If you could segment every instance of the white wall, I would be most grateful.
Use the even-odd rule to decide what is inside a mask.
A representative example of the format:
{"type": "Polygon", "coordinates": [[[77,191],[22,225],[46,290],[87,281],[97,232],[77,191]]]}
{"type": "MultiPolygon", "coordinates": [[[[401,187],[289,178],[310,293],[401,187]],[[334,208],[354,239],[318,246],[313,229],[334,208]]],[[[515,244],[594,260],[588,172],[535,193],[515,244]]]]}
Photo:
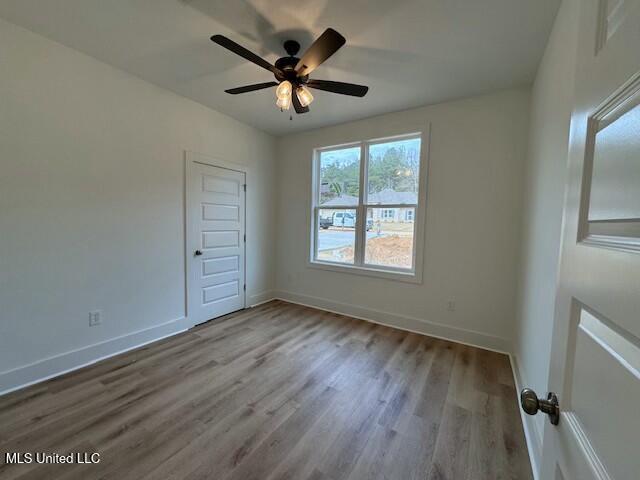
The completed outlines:
{"type": "MultiPolygon", "coordinates": [[[[561,6],[532,90],[529,150],[525,178],[521,264],[518,298],[518,327],[515,343],[515,350],[521,383],[534,389],[541,395],[547,391],[547,386],[561,230],[566,174],[569,126],[572,102],[577,34],[578,0],[564,0],[561,6]]],[[[526,418],[534,434],[535,450],[539,449],[545,417],[539,416],[526,418]]]]}
{"type": "Polygon", "coordinates": [[[280,138],[277,145],[279,198],[277,284],[278,296],[412,329],[504,350],[509,349],[514,331],[517,266],[522,193],[522,173],[527,144],[529,89],[515,89],[396,113],[280,138]],[[308,266],[309,209],[312,153],[314,148],[357,140],[411,132],[429,122],[433,128],[431,137],[423,284],[418,285],[316,269],[308,266]],[[456,300],[456,312],[447,311],[448,300],[456,300]]]}
{"type": "Polygon", "coordinates": [[[248,188],[247,251],[249,301],[259,300],[274,287],[274,139],[235,120],[159,88],[70,49],[0,20],[0,261],[0,391],[92,358],[158,335],[172,333],[182,326],[180,322],[167,323],[185,316],[185,302],[183,206],[185,149],[252,167],[256,183],[248,188]],[[88,328],[88,311],[99,308],[105,317],[101,326],[88,328]],[[82,348],[115,339],[87,351],[82,348]],[[151,328],[130,338],[126,335],[151,328]],[[51,356],[54,360],[38,364],[51,356]]]}

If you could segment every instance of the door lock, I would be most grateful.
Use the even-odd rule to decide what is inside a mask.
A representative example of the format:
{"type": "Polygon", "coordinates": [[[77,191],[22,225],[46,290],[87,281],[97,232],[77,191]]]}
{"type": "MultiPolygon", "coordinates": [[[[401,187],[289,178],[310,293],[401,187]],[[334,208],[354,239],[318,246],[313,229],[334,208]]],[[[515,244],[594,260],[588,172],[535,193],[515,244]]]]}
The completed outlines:
{"type": "Polygon", "coordinates": [[[196,256],[200,256],[204,253],[200,250],[195,250],[194,255],[196,256]]]}
{"type": "Polygon", "coordinates": [[[520,393],[521,404],[524,412],[530,415],[536,415],[538,411],[541,411],[549,416],[551,424],[558,425],[560,417],[560,411],[558,399],[556,394],[552,392],[549,392],[546,400],[538,397],[536,393],[532,389],[524,388],[520,393]]]}

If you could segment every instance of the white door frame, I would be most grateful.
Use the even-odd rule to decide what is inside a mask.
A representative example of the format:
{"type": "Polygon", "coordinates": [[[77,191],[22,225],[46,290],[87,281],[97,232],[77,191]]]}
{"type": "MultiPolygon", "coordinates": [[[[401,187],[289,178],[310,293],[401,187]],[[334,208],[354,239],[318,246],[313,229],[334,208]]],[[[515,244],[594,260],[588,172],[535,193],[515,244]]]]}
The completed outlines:
{"type": "MultiPolygon", "coordinates": [[[[190,318],[191,312],[189,311],[191,268],[191,252],[189,248],[189,237],[191,213],[189,211],[190,199],[189,194],[188,181],[190,177],[192,166],[195,163],[216,167],[239,172],[244,174],[246,187],[245,194],[244,230],[246,236],[247,228],[247,192],[249,188],[249,182],[251,170],[248,166],[236,163],[224,161],[195,152],[185,150],[184,191],[184,254],[185,276],[185,313],[187,328],[192,328],[197,324],[190,318]]],[[[248,285],[247,268],[247,241],[244,242],[244,274],[245,284],[248,285]]],[[[244,309],[248,307],[247,296],[248,288],[244,292],[244,309]]]]}

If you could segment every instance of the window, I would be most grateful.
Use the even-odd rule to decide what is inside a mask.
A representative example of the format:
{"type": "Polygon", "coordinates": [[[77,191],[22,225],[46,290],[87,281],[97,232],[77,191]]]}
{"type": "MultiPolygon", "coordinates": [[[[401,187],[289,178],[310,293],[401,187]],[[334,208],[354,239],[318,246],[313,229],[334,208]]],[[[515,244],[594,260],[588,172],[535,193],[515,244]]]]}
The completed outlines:
{"type": "Polygon", "coordinates": [[[394,219],[395,215],[395,210],[393,209],[383,209],[382,212],[382,219],[387,221],[391,221],[394,219]]]}
{"type": "Polygon", "coordinates": [[[341,147],[330,147],[316,150],[314,158],[313,213],[311,248],[311,261],[314,265],[334,267],[370,274],[376,272],[388,276],[416,277],[416,247],[417,231],[421,226],[416,222],[418,210],[425,207],[419,200],[421,185],[427,181],[421,173],[421,134],[413,134],[389,139],[360,142],[341,147]]]}

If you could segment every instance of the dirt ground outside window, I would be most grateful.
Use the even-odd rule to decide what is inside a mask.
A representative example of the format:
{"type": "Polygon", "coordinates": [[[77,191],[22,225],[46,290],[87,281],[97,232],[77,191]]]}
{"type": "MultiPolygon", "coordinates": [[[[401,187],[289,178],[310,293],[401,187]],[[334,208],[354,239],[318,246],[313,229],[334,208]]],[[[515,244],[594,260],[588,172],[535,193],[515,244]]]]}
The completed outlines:
{"type": "MultiPolygon", "coordinates": [[[[407,233],[385,233],[383,236],[368,238],[366,242],[365,259],[367,264],[391,266],[410,269],[412,266],[413,242],[413,231],[407,233]]],[[[352,263],[354,256],[354,247],[351,245],[335,248],[323,250],[318,252],[318,260],[333,261],[340,261],[346,263],[352,263]]]]}

